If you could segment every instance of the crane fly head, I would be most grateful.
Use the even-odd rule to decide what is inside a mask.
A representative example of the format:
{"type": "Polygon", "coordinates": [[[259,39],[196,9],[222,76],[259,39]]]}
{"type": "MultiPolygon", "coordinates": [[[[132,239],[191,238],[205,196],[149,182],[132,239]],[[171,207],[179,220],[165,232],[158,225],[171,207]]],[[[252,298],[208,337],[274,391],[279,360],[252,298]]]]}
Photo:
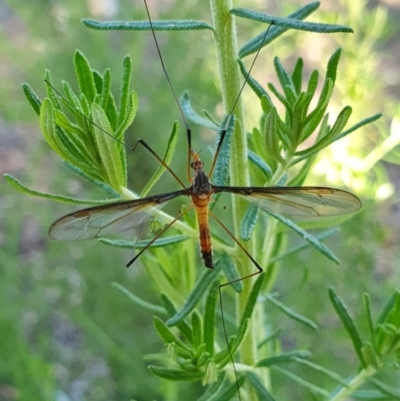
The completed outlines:
{"type": "Polygon", "coordinates": [[[191,163],[191,168],[197,172],[198,172],[203,169],[204,165],[198,154],[195,150],[192,149],[191,152],[192,157],[193,161],[191,163]]]}

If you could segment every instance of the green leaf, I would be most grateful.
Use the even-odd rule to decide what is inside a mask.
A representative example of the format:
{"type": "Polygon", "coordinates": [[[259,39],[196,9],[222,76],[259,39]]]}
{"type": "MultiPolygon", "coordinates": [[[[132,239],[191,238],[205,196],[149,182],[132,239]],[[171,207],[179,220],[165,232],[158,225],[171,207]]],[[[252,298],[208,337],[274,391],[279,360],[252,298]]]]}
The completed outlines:
{"type": "Polygon", "coordinates": [[[92,115],[94,124],[95,137],[99,152],[107,177],[104,177],[106,182],[108,181],[113,188],[117,189],[124,186],[124,175],[122,161],[121,161],[116,140],[112,135],[112,130],[107,117],[103,109],[96,104],[92,104],[92,115]],[[109,133],[109,136],[105,133],[109,133]]]}
{"type": "Polygon", "coordinates": [[[253,372],[250,372],[246,375],[248,380],[252,385],[256,391],[259,400],[268,401],[276,401],[264,386],[259,376],[253,372]]]}
{"type": "Polygon", "coordinates": [[[82,19],[83,24],[89,28],[99,30],[125,30],[142,31],[154,29],[154,31],[167,31],[198,30],[202,30],[206,29],[213,30],[213,27],[206,22],[197,20],[172,20],[152,21],[150,26],[150,22],[145,20],[141,21],[113,21],[105,22],[88,19],[82,19]]]}
{"type": "Polygon", "coordinates": [[[202,328],[202,320],[200,314],[195,309],[192,314],[192,343],[194,348],[197,349],[203,342],[202,333],[203,335],[202,328]]]}
{"type": "Polygon", "coordinates": [[[82,171],[82,170],[75,166],[65,161],[64,160],[64,165],[72,171],[77,174],[81,177],[87,180],[93,184],[104,190],[107,194],[115,198],[114,201],[119,200],[121,200],[121,195],[106,184],[104,182],[93,179],[93,178],[82,171]]]}
{"type": "Polygon", "coordinates": [[[220,257],[217,262],[218,266],[221,266],[224,273],[228,281],[228,282],[223,284],[224,286],[228,284],[238,293],[241,293],[243,289],[242,281],[234,281],[236,280],[240,280],[240,276],[233,261],[229,255],[225,252],[221,252],[220,257]]]}
{"type": "Polygon", "coordinates": [[[302,75],[304,63],[302,58],[298,58],[297,60],[291,76],[291,80],[295,89],[296,93],[299,94],[301,93],[302,85],[302,75]]]}
{"type": "Polygon", "coordinates": [[[347,106],[342,109],[337,118],[333,126],[329,132],[323,137],[310,147],[306,149],[299,151],[295,152],[295,156],[311,155],[317,152],[330,145],[340,133],[347,123],[350,117],[352,112],[352,107],[347,106]]]}
{"type": "Polygon", "coordinates": [[[270,179],[272,176],[272,171],[271,169],[265,161],[261,159],[258,155],[253,152],[249,150],[248,151],[248,160],[250,161],[261,170],[267,179],[270,179]]]}
{"type": "Polygon", "coordinates": [[[293,98],[295,95],[294,91],[295,91],[293,84],[289,75],[284,68],[280,61],[278,57],[274,57],[274,67],[278,77],[280,83],[282,88],[284,91],[286,99],[290,100],[291,105],[295,102],[293,98]]]}
{"type": "Polygon", "coordinates": [[[137,305],[154,313],[157,313],[162,315],[166,315],[166,311],[165,308],[159,306],[148,302],[135,295],[125,287],[119,284],[119,283],[114,282],[113,281],[112,286],[116,288],[124,294],[132,301],[137,305]]]}
{"type": "Polygon", "coordinates": [[[315,323],[309,319],[293,311],[293,310],[274,298],[274,297],[266,293],[265,298],[272,303],[278,308],[286,315],[292,319],[303,324],[312,329],[316,331],[317,327],[316,323],[315,323]]]}
{"type": "Polygon", "coordinates": [[[47,96],[51,101],[53,105],[54,109],[61,110],[61,106],[59,102],[59,96],[56,92],[53,87],[51,72],[47,69],[45,71],[45,78],[44,78],[46,85],[46,90],[47,96]]]}
{"type": "Polygon", "coordinates": [[[175,122],[172,129],[163,158],[165,165],[161,164],[159,166],[157,170],[148,182],[145,187],[142,191],[140,197],[145,197],[159,180],[165,171],[166,169],[165,164],[169,166],[172,160],[174,152],[176,148],[178,138],[179,128],[179,123],[175,122]]]}
{"type": "Polygon", "coordinates": [[[65,196],[54,194],[41,192],[31,189],[24,185],[19,181],[11,175],[7,174],[4,174],[4,177],[8,184],[18,191],[24,194],[48,199],[60,202],[69,204],[84,205],[100,205],[105,204],[110,202],[110,200],[81,200],[65,196]]]}
{"type": "Polygon", "coordinates": [[[32,107],[35,113],[39,116],[40,114],[41,101],[40,99],[32,89],[29,84],[23,83],[25,84],[22,84],[23,91],[25,96],[32,107]]]}
{"type": "Polygon", "coordinates": [[[209,269],[205,270],[196,283],[191,293],[190,293],[181,309],[172,317],[165,323],[170,327],[175,325],[187,316],[193,310],[197,303],[204,294],[206,290],[209,286],[215,279],[219,273],[221,267],[217,266],[211,272],[209,269]]]}
{"type": "Polygon", "coordinates": [[[347,387],[349,383],[344,379],[341,377],[336,373],[325,368],[310,361],[306,359],[300,358],[296,358],[296,357],[292,359],[297,363],[299,363],[308,367],[330,378],[346,387],[347,387]]]}
{"type": "MultiPolygon", "coordinates": [[[[104,238],[99,238],[98,241],[107,245],[121,248],[130,249],[142,249],[148,246],[152,240],[126,241],[128,240],[112,240],[104,238]]],[[[154,241],[150,246],[150,248],[164,247],[170,245],[182,242],[190,238],[184,235],[175,235],[177,236],[172,236],[160,238],[154,241]]]]}
{"type": "Polygon", "coordinates": [[[187,119],[195,124],[217,131],[220,127],[218,125],[213,123],[210,119],[206,118],[203,117],[196,113],[192,107],[189,97],[189,94],[186,92],[184,92],[180,99],[180,104],[183,112],[187,119]]]}
{"type": "MultiPolygon", "coordinates": [[[[228,184],[230,179],[229,175],[230,171],[229,170],[231,150],[231,145],[233,133],[235,125],[235,116],[230,114],[223,119],[220,126],[218,133],[216,137],[216,148],[219,144],[220,138],[225,131],[225,138],[220,148],[215,162],[215,166],[213,174],[213,180],[215,185],[219,186],[223,186],[228,184]]],[[[217,151],[217,147],[215,150],[217,151]]]]}
{"type": "Polygon", "coordinates": [[[259,274],[259,276],[254,283],[247,301],[245,310],[244,311],[240,321],[240,328],[244,323],[244,322],[251,318],[258,296],[263,284],[265,274],[259,274]]]}
{"type": "Polygon", "coordinates": [[[80,90],[80,91],[89,101],[91,104],[94,100],[95,96],[97,92],[91,68],[88,61],[85,57],[80,51],[76,51],[74,59],[75,70],[80,90]]]}
{"type": "Polygon", "coordinates": [[[244,382],[246,378],[246,376],[240,376],[237,382],[233,382],[228,386],[224,388],[218,396],[218,397],[211,398],[209,401],[229,401],[237,394],[238,388],[240,389],[244,382]]]}
{"type": "Polygon", "coordinates": [[[341,53],[341,49],[339,47],[332,55],[329,60],[328,62],[326,75],[326,79],[331,79],[334,85],[335,83],[338,64],[340,60],[341,53]]]}
{"type": "Polygon", "coordinates": [[[195,372],[190,372],[167,368],[149,365],[148,368],[153,374],[161,378],[166,379],[172,381],[198,381],[203,378],[205,373],[201,371],[200,372],[194,371],[195,372]]]}
{"type": "MultiPolygon", "coordinates": [[[[129,92],[132,70],[132,63],[131,59],[129,55],[126,55],[123,60],[123,67],[121,88],[120,92],[119,111],[118,115],[117,122],[118,127],[124,122],[128,113],[129,92]]],[[[135,113],[136,115],[136,110],[135,113]]]]}
{"type": "Polygon", "coordinates": [[[266,210],[268,214],[269,214],[282,223],[291,229],[299,235],[308,242],[312,246],[322,254],[334,262],[339,265],[340,262],[330,249],[324,245],[313,236],[288,219],[287,219],[280,215],[266,210]]]}
{"type": "Polygon", "coordinates": [[[294,358],[310,358],[312,354],[308,351],[304,350],[295,350],[297,351],[293,351],[272,356],[263,359],[256,362],[255,366],[258,367],[270,367],[270,366],[284,363],[288,363],[292,362],[294,358]]]}
{"type": "MultiPolygon", "coordinates": [[[[300,244],[288,249],[288,250],[270,258],[269,262],[274,263],[284,258],[294,254],[298,253],[307,248],[310,246],[310,242],[305,242],[301,244],[300,244]]],[[[319,234],[314,236],[318,241],[320,241],[329,237],[339,232],[341,228],[337,227],[333,227],[319,234]]]]}
{"type": "Polygon", "coordinates": [[[312,393],[318,394],[322,395],[323,398],[328,400],[330,396],[328,392],[322,388],[318,387],[311,383],[303,379],[297,375],[290,372],[277,366],[272,366],[270,369],[283,375],[287,377],[293,381],[306,388],[312,393]]]}
{"type": "Polygon", "coordinates": [[[361,351],[364,360],[367,365],[367,366],[371,366],[377,369],[380,367],[380,363],[378,357],[375,352],[372,346],[369,342],[367,342],[361,347],[361,351]]]}
{"type": "MultiPolygon", "coordinates": [[[[241,47],[239,51],[239,58],[242,58],[248,55],[252,54],[256,52],[260,49],[261,43],[263,48],[289,29],[273,25],[267,29],[269,29],[267,36],[265,38],[265,31],[261,33],[241,47]]],[[[312,13],[319,7],[320,3],[318,1],[309,4],[299,9],[293,13],[287,17],[291,19],[296,19],[303,20],[312,13]]]]}
{"type": "Polygon", "coordinates": [[[400,400],[400,391],[398,387],[394,388],[386,384],[375,378],[369,378],[367,381],[371,383],[376,387],[383,393],[390,397],[392,397],[395,399],[400,400]]]}
{"type": "Polygon", "coordinates": [[[331,286],[328,290],[329,297],[332,304],[336,312],[349,336],[352,342],[357,355],[362,366],[366,369],[366,364],[364,358],[362,354],[362,348],[363,344],[353,321],[350,316],[345,306],[337,295],[331,286]]]}
{"type": "Polygon", "coordinates": [[[370,334],[371,342],[374,349],[376,349],[375,333],[370,305],[370,301],[369,294],[364,292],[363,296],[363,300],[364,308],[370,334]]]}
{"type": "Polygon", "coordinates": [[[154,326],[156,330],[160,337],[166,344],[173,343],[182,348],[185,350],[190,352],[190,350],[182,341],[178,339],[175,335],[160,318],[154,316],[153,320],[154,326]]]}
{"type": "Polygon", "coordinates": [[[339,135],[336,137],[335,141],[340,139],[346,136],[359,128],[360,128],[365,125],[369,124],[379,119],[379,118],[383,115],[379,113],[372,116],[361,121],[345,131],[344,131],[339,135]]]}
{"type": "Polygon", "coordinates": [[[253,90],[256,95],[261,99],[264,97],[270,100],[268,93],[265,90],[248,72],[245,68],[243,64],[239,59],[238,61],[239,67],[242,74],[247,83],[253,90]]]}
{"type": "Polygon", "coordinates": [[[276,161],[282,164],[285,162],[281,155],[278,142],[277,129],[277,111],[275,107],[272,107],[270,111],[266,117],[264,127],[264,133],[266,144],[266,148],[268,149],[269,155],[272,158],[276,161]]]}
{"type": "Polygon", "coordinates": [[[209,386],[204,394],[197,399],[197,401],[219,401],[220,399],[219,397],[224,384],[225,372],[220,372],[218,379],[218,380],[213,383],[209,386]]]}
{"type": "Polygon", "coordinates": [[[203,386],[206,385],[213,383],[217,381],[218,371],[215,362],[211,360],[207,365],[205,375],[202,381],[203,386]]]}
{"type": "MultiPolygon", "coordinates": [[[[161,294],[160,296],[166,310],[169,316],[174,316],[177,312],[171,300],[165,294],[161,294]]],[[[192,341],[192,331],[188,324],[183,320],[176,325],[182,334],[188,341],[192,341]]]]}
{"type": "Polygon", "coordinates": [[[103,82],[101,92],[101,96],[99,104],[102,109],[107,109],[107,106],[109,99],[111,91],[111,72],[109,68],[107,68],[104,73],[103,78],[103,82]]]}
{"type": "Polygon", "coordinates": [[[209,353],[211,357],[214,353],[215,322],[215,315],[218,296],[219,281],[217,278],[210,287],[206,299],[205,304],[204,315],[203,336],[204,341],[206,345],[205,351],[209,353]]]}
{"type": "Polygon", "coordinates": [[[259,211],[259,207],[254,204],[250,204],[247,209],[243,218],[241,222],[240,232],[240,236],[241,240],[246,241],[250,240],[252,234],[258,219],[259,211]]]}
{"type": "Polygon", "coordinates": [[[270,15],[265,13],[261,13],[253,10],[242,8],[235,8],[230,10],[230,13],[236,16],[278,26],[285,28],[306,31],[324,33],[329,33],[340,32],[351,33],[354,31],[349,27],[340,25],[306,22],[291,18],[283,18],[275,16],[270,15]]]}

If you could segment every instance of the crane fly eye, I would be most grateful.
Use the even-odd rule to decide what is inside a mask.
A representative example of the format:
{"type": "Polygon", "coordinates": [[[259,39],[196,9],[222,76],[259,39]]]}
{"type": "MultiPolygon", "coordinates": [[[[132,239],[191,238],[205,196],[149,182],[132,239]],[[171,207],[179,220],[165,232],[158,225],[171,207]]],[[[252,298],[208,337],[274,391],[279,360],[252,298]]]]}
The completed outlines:
{"type": "Polygon", "coordinates": [[[191,168],[194,169],[194,162],[193,160],[190,164],[191,168]]]}

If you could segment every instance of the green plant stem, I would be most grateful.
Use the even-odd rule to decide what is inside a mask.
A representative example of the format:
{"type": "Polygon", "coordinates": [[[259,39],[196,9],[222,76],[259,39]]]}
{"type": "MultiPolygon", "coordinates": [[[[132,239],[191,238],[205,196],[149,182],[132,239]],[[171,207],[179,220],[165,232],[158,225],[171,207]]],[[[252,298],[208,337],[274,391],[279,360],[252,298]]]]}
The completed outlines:
{"type": "MultiPolygon", "coordinates": [[[[241,99],[237,100],[240,92],[240,76],[237,61],[237,52],[236,29],[234,19],[229,11],[232,7],[232,0],[210,0],[211,10],[215,34],[214,38],[218,56],[222,95],[225,113],[234,113],[236,120],[236,124],[232,140],[230,168],[230,184],[234,186],[249,186],[249,181],[247,158],[247,143],[241,99]],[[233,108],[236,101],[237,105],[233,108]]],[[[256,352],[255,331],[250,327],[249,332],[241,346],[240,358],[241,362],[247,365],[253,365],[256,360],[256,352]]],[[[238,197],[232,197],[232,209],[234,232],[237,237],[240,230],[241,220],[247,208],[246,202],[238,197]]],[[[252,280],[244,280],[243,293],[236,297],[236,308],[238,321],[243,314],[251,289],[252,280]]],[[[254,271],[254,267],[249,259],[242,250],[238,249],[236,260],[242,276],[248,275],[250,271],[254,271]]],[[[253,388],[248,387],[249,399],[256,400],[257,396],[253,388]]],[[[251,252],[253,242],[246,243],[246,248],[251,252]]]]}
{"type": "Polygon", "coordinates": [[[352,393],[358,388],[370,377],[376,373],[376,369],[372,365],[361,371],[349,382],[347,387],[344,387],[337,393],[331,398],[330,397],[329,401],[338,401],[347,400],[352,393]]]}

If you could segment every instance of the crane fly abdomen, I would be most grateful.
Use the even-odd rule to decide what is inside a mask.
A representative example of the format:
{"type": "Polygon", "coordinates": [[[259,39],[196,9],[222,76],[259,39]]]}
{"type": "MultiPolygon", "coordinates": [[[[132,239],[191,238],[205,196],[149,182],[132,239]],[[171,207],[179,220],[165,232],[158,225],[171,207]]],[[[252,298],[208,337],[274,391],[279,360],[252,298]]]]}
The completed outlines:
{"type": "Polygon", "coordinates": [[[195,208],[198,220],[199,228],[199,237],[201,257],[202,257],[204,264],[207,268],[214,268],[212,257],[212,247],[211,236],[209,228],[208,213],[208,207],[212,193],[206,194],[204,193],[200,195],[192,195],[192,202],[195,208]]]}

